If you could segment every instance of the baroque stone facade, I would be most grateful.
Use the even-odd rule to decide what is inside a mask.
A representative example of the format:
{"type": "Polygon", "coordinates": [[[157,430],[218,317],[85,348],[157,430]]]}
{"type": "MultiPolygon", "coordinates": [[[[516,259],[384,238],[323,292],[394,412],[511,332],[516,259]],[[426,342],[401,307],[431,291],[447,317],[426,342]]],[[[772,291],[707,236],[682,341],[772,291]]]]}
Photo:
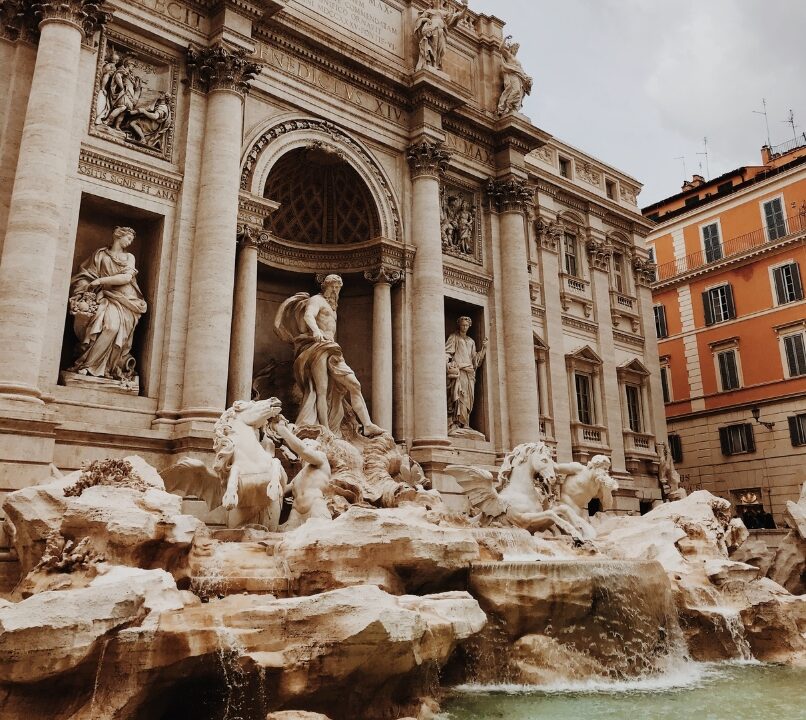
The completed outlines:
{"type": "Polygon", "coordinates": [[[461,461],[493,466],[512,446],[544,437],[561,461],[610,454],[619,484],[616,509],[638,511],[640,501],[658,500],[656,437],[665,437],[644,239],[650,227],[634,206],[640,183],[555,139],[518,112],[525,85],[499,110],[507,51],[502,22],[454,4],[444,17],[417,22],[419,4],[388,0],[339,4],[318,0],[283,2],[30,2],[5,3],[0,63],[13,71],[0,77],[0,244],[0,493],[37,482],[54,466],[72,470],[90,458],[138,453],[162,469],[180,453],[206,456],[211,452],[213,422],[233,400],[247,397],[261,368],[289,368],[294,351],[274,334],[274,320],[283,299],[299,292],[316,292],[316,274],[339,273],[344,278],[337,339],[363,388],[374,421],[393,432],[445,492],[460,491],[443,467],[461,461]],[[148,309],[132,331],[131,350],[139,377],[139,395],[62,383],[78,339],[67,319],[70,279],[118,226],[133,228],[137,281],[148,309]],[[445,342],[458,316],[471,318],[469,334],[479,349],[488,338],[486,358],[477,370],[469,425],[479,435],[449,438],[445,342]],[[425,42],[422,28],[443,23],[425,42]]]}

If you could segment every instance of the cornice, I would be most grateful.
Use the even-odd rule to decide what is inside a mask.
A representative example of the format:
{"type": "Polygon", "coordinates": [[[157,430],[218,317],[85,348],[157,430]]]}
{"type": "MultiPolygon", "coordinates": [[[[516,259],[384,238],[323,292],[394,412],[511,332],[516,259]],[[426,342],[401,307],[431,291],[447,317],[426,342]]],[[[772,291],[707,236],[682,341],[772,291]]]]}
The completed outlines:
{"type": "Polygon", "coordinates": [[[562,317],[562,323],[564,326],[584,331],[596,336],[598,332],[598,324],[587,322],[578,318],[563,314],[562,317]]]}
{"type": "Polygon", "coordinates": [[[285,269],[291,268],[299,272],[315,273],[320,272],[354,273],[372,271],[381,265],[391,270],[404,272],[412,269],[415,252],[414,248],[386,238],[377,238],[363,243],[344,245],[301,244],[281,239],[269,233],[267,242],[259,248],[259,258],[263,263],[276,268],[285,269]]]}
{"type": "Polygon", "coordinates": [[[487,296],[492,284],[492,278],[477,272],[469,272],[453,265],[444,262],[443,267],[443,277],[445,284],[483,296],[487,296]]]}

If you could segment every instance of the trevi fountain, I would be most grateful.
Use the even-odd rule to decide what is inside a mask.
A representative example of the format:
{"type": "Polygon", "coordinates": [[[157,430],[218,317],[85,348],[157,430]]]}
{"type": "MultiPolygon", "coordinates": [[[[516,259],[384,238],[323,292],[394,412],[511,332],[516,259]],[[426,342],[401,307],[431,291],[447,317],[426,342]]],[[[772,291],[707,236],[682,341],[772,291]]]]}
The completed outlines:
{"type": "Polygon", "coordinates": [[[644,243],[649,226],[637,210],[638,182],[540,130],[520,110],[533,85],[502,22],[451,0],[131,0],[0,0],[3,93],[0,300],[0,556],[0,716],[5,720],[399,720],[806,717],[801,695],[806,677],[806,491],[787,505],[788,534],[774,551],[749,533],[728,502],[705,491],[685,492],[667,450],[650,292],[653,268],[644,243]]]}

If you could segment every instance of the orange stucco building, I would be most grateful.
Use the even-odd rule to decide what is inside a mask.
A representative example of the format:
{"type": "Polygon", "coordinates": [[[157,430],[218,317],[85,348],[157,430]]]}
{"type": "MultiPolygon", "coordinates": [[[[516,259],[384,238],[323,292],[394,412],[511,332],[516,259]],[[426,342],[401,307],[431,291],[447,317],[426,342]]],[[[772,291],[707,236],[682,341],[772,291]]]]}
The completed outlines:
{"type": "Polygon", "coordinates": [[[707,182],[698,174],[684,184],[681,192],[642,210],[656,224],[647,241],[657,265],[653,294],[670,449],[686,489],[707,489],[732,501],[750,528],[782,524],[787,500],[797,499],[806,476],[806,301],[804,295],[806,257],[806,135],[776,148],[762,148],[762,164],[742,167],[707,182]]]}

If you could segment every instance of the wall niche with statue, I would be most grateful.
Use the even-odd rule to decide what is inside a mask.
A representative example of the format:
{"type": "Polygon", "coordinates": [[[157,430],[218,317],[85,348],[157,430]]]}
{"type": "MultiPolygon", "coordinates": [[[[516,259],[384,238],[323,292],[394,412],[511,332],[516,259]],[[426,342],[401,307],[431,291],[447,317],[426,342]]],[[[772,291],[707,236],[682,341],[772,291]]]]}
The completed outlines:
{"type": "Polygon", "coordinates": [[[163,217],[92,195],[84,194],[81,203],[62,346],[60,384],[130,395],[149,395],[157,386],[149,371],[153,342],[153,300],[156,288],[163,217]]]}
{"type": "Polygon", "coordinates": [[[104,31],[101,36],[91,112],[89,132],[95,136],[171,161],[175,126],[177,86],[177,68],[175,58],[145,44],[112,31],[104,31]]]}

